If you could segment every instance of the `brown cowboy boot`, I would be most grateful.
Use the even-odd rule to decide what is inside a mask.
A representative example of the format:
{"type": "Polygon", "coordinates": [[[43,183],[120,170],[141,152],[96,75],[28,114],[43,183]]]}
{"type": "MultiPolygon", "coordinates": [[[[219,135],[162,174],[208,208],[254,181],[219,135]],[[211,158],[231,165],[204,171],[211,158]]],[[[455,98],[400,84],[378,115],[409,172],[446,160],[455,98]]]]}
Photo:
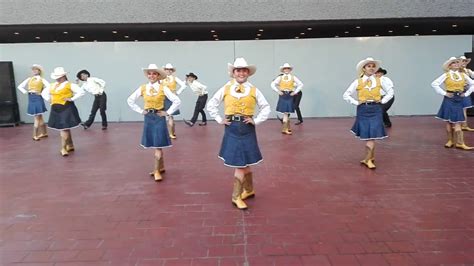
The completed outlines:
{"type": "Polygon", "coordinates": [[[234,183],[232,197],[232,203],[239,209],[243,210],[248,208],[244,201],[242,200],[241,195],[243,191],[243,187],[241,182],[236,176],[234,179],[234,183]]]}
{"type": "Polygon", "coordinates": [[[155,156],[155,166],[153,174],[155,182],[159,182],[163,180],[163,177],[161,175],[160,168],[160,164],[161,158],[159,159],[158,160],[155,156]]]}
{"type": "Polygon", "coordinates": [[[451,131],[446,130],[448,131],[446,131],[448,140],[444,146],[446,148],[452,148],[454,146],[455,142],[454,140],[453,142],[453,133],[452,129],[451,131]]]}
{"type": "Polygon", "coordinates": [[[66,140],[66,145],[65,149],[69,152],[73,151],[75,150],[74,145],[72,140],[72,136],[69,134],[68,138],[66,140]]]}
{"type": "Polygon", "coordinates": [[[474,147],[467,146],[464,142],[464,138],[463,133],[462,131],[455,131],[456,137],[456,148],[464,150],[473,150],[474,148],[474,147]]]}
{"type": "Polygon", "coordinates": [[[48,137],[47,131],[47,127],[46,124],[42,123],[44,124],[41,124],[39,127],[40,135],[37,137],[41,138],[45,138],[48,137]]]}
{"type": "Polygon", "coordinates": [[[366,147],[367,151],[365,159],[359,162],[365,165],[370,169],[375,169],[376,167],[374,163],[372,158],[374,157],[373,150],[368,147],[366,147]]]}
{"type": "Polygon", "coordinates": [[[40,140],[39,133],[39,127],[34,127],[33,130],[33,140],[38,141],[40,140]]]}
{"type": "Polygon", "coordinates": [[[253,173],[251,172],[249,173],[247,173],[244,177],[242,185],[243,185],[243,191],[241,195],[241,199],[244,200],[248,198],[255,197],[255,192],[253,186],[253,173]]]}
{"type": "Polygon", "coordinates": [[[66,141],[62,136],[61,138],[61,148],[60,152],[63,157],[66,156],[70,155],[69,154],[66,148],[66,141]]]}
{"type": "MultiPolygon", "coordinates": [[[[164,160],[163,156],[165,155],[162,154],[158,163],[158,168],[160,173],[164,173],[166,171],[164,165],[164,160]]],[[[154,176],[155,170],[154,170],[149,173],[150,176],[154,176]]],[[[155,162],[155,169],[157,168],[156,163],[156,159],[155,162]]]]}

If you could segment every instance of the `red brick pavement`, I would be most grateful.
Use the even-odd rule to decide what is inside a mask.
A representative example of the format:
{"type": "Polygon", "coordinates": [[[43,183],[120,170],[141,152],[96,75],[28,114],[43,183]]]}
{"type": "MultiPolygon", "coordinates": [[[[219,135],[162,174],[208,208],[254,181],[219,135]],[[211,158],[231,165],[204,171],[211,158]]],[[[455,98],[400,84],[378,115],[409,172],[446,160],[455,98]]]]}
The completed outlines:
{"type": "MultiPolygon", "coordinates": [[[[145,151],[138,146],[142,123],[112,123],[106,132],[96,126],[86,131],[79,129],[72,130],[76,151],[67,158],[60,157],[58,132],[50,131],[50,138],[35,142],[30,139],[31,124],[14,128],[0,128],[0,265],[9,265],[257,265],[474,265],[474,152],[443,148],[445,138],[443,123],[431,117],[394,117],[389,139],[379,143],[376,150],[377,170],[371,171],[358,164],[363,155],[363,142],[357,140],[348,132],[354,119],[307,119],[302,126],[294,126],[294,136],[280,135],[278,121],[268,121],[258,128],[259,141],[265,162],[254,168],[257,197],[247,201],[250,209],[240,212],[231,206],[232,170],[223,166],[217,155],[223,132],[222,126],[212,123],[205,127],[189,128],[178,122],[175,146],[165,151],[166,172],[164,181],[157,184],[147,175],[153,166],[152,151],[145,151]]],[[[467,143],[474,146],[474,133],[465,133],[467,143]]]]}

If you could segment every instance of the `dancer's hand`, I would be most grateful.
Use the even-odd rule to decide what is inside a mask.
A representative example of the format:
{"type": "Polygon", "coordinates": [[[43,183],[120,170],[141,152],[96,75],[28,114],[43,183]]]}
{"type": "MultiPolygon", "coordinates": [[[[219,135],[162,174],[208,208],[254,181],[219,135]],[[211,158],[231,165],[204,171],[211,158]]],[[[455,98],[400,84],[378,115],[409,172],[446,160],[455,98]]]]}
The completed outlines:
{"type": "Polygon", "coordinates": [[[223,120],[220,124],[226,125],[230,125],[231,123],[231,121],[230,120],[226,118],[226,119],[223,120]]]}
{"type": "Polygon", "coordinates": [[[295,96],[297,94],[293,92],[289,94],[292,96],[295,96]]]}
{"type": "Polygon", "coordinates": [[[142,115],[146,115],[148,112],[144,110],[143,112],[142,110],[142,115]]]}
{"type": "Polygon", "coordinates": [[[281,96],[285,95],[284,94],[284,93],[280,91],[277,93],[281,96]]]}
{"type": "Polygon", "coordinates": [[[460,97],[461,96],[462,97],[466,97],[465,94],[466,93],[461,93],[460,97]]]}
{"type": "Polygon", "coordinates": [[[254,118],[249,117],[245,117],[244,119],[244,123],[249,124],[255,125],[255,123],[253,119],[254,118]]]}
{"type": "Polygon", "coordinates": [[[454,94],[449,92],[447,94],[446,92],[446,97],[451,98],[455,97],[454,96],[454,94]]]}
{"type": "Polygon", "coordinates": [[[72,99],[70,98],[64,98],[63,100],[68,102],[72,102],[72,99]]]}

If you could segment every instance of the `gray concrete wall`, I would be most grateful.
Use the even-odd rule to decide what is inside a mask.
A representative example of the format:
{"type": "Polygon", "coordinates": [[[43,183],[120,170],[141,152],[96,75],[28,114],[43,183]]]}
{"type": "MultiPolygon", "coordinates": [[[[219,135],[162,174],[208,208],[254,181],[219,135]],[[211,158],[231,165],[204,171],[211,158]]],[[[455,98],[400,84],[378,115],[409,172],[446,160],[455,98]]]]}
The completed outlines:
{"type": "MultiPolygon", "coordinates": [[[[351,82],[356,78],[355,65],[361,59],[372,56],[383,61],[383,67],[389,70],[389,76],[395,83],[396,100],[390,112],[395,115],[423,115],[436,113],[442,98],[430,87],[430,83],[442,73],[441,64],[451,56],[457,56],[472,50],[472,36],[435,36],[413,37],[379,37],[290,40],[195,42],[154,42],[76,43],[8,44],[0,44],[0,61],[13,61],[17,85],[30,74],[30,66],[35,63],[43,64],[49,76],[55,66],[64,66],[71,74],[70,79],[75,81],[75,73],[81,69],[86,68],[94,75],[107,81],[108,103],[108,116],[111,121],[135,121],[142,120],[141,116],[130,109],[126,103],[126,99],[138,86],[147,81],[140,69],[151,63],[164,64],[170,61],[177,69],[177,76],[183,79],[185,74],[191,71],[198,75],[200,81],[208,85],[211,95],[228,80],[227,63],[233,61],[234,57],[245,57],[249,62],[258,66],[257,74],[250,79],[264,94],[275,111],[277,96],[268,85],[278,73],[278,67],[287,61],[295,66],[294,73],[305,83],[304,96],[301,103],[303,115],[307,117],[333,117],[354,115],[356,109],[342,100],[342,94],[351,82]]],[[[185,118],[191,118],[196,98],[188,88],[181,96],[183,103],[181,110],[185,118]]],[[[89,94],[77,101],[81,117],[86,120],[94,98],[89,94]]],[[[31,122],[31,118],[26,115],[27,97],[17,91],[22,121],[31,122]]]]}
{"type": "Polygon", "coordinates": [[[474,16],[473,0],[467,0],[362,0],[358,1],[350,0],[242,0],[238,1],[220,0],[143,0],[139,1],[117,0],[0,0],[0,25],[16,24],[95,23],[152,23],[175,22],[209,22],[264,21],[319,20],[354,19],[387,18],[396,18],[411,17],[415,18],[430,17],[465,17],[474,16]]]}

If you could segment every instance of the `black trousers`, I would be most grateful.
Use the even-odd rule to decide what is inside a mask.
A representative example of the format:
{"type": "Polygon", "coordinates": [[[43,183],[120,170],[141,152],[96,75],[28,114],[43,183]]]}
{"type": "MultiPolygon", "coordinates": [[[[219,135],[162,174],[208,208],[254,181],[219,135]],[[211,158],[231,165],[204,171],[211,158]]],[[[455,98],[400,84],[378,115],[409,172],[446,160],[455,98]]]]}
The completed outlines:
{"type": "Polygon", "coordinates": [[[394,102],[395,97],[394,97],[391,99],[386,103],[381,105],[383,113],[383,121],[385,125],[390,126],[391,126],[391,122],[389,116],[387,112],[391,107],[394,102]]]}
{"type": "Polygon", "coordinates": [[[107,99],[106,93],[105,92],[101,95],[95,95],[95,97],[91,111],[91,113],[88,119],[84,124],[88,127],[90,127],[94,121],[97,112],[100,108],[100,113],[102,120],[102,125],[103,127],[107,127],[106,107],[107,99]]]}
{"type": "Polygon", "coordinates": [[[299,91],[293,98],[293,99],[295,110],[297,114],[298,120],[302,122],[303,120],[303,116],[302,118],[301,112],[299,107],[302,96],[302,91],[299,91]]]}
{"type": "Polygon", "coordinates": [[[202,118],[202,122],[207,122],[207,120],[206,115],[204,109],[205,108],[208,97],[208,96],[206,93],[205,95],[199,96],[196,102],[194,113],[192,119],[191,117],[191,122],[194,124],[197,120],[198,119],[198,115],[201,114],[202,118]]]}

